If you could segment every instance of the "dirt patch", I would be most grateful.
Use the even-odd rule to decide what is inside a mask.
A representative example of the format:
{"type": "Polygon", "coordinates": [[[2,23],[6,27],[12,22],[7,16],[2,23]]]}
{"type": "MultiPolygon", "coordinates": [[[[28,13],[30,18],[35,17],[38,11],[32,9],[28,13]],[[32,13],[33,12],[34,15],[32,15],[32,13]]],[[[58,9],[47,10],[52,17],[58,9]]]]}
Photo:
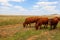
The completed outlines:
{"type": "Polygon", "coordinates": [[[42,35],[44,33],[40,33],[42,34],[36,35],[34,35],[28,38],[27,40],[34,40],[39,37],[39,35],[42,35]]]}
{"type": "Polygon", "coordinates": [[[35,35],[31,37],[26,40],[33,40],[39,36],[37,35],[35,35]]]}
{"type": "MultiPolygon", "coordinates": [[[[49,32],[50,31],[44,31],[46,32],[42,31],[39,35],[35,35],[28,38],[27,40],[34,40],[38,38],[38,37],[41,38],[43,38],[44,35],[47,39],[47,40],[51,40],[51,36],[49,32]]],[[[43,40],[44,39],[42,39],[42,40],[43,40]]]]}
{"type": "Polygon", "coordinates": [[[16,33],[19,32],[28,31],[26,30],[31,30],[31,28],[23,28],[22,22],[21,24],[17,24],[11,25],[1,26],[0,29],[0,37],[5,37],[12,36],[16,33]]]}
{"type": "Polygon", "coordinates": [[[16,25],[11,25],[1,26],[0,29],[0,37],[3,37],[12,36],[17,32],[19,31],[22,25],[23,24],[14,24],[16,25]]]}

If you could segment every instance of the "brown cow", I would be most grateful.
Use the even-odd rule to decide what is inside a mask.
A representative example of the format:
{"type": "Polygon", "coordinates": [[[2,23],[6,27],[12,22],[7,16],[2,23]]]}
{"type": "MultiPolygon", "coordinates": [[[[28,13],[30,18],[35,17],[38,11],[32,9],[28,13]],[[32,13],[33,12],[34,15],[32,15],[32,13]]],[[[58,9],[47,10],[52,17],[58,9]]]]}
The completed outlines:
{"type": "Polygon", "coordinates": [[[51,29],[55,29],[60,19],[60,17],[56,17],[49,19],[50,29],[51,31],[51,29]]]}
{"type": "Polygon", "coordinates": [[[23,24],[23,28],[24,27],[29,24],[31,27],[31,23],[36,23],[37,21],[40,17],[34,16],[36,17],[30,17],[26,18],[23,24]]]}
{"type": "Polygon", "coordinates": [[[41,17],[37,22],[35,25],[36,31],[37,29],[38,31],[39,25],[41,30],[41,26],[44,25],[46,26],[43,28],[47,28],[48,22],[48,17],[41,17]]]}

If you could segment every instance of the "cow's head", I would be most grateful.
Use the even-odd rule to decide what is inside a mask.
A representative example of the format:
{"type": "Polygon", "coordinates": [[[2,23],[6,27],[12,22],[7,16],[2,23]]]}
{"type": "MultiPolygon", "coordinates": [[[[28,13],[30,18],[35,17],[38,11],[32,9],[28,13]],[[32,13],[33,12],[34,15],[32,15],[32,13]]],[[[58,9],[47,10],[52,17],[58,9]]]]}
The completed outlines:
{"type": "Polygon", "coordinates": [[[54,17],[57,18],[60,22],[60,17],[54,17]]]}

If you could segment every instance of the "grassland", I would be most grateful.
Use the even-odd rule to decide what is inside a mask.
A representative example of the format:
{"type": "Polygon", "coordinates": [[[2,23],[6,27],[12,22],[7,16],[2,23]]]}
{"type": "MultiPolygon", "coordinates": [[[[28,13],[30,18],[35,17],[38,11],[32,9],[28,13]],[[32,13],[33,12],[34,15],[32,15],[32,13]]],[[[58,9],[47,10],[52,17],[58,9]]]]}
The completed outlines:
{"type": "Polygon", "coordinates": [[[22,22],[23,23],[25,18],[29,16],[0,16],[0,40],[60,40],[60,23],[58,23],[57,28],[58,29],[53,30],[49,30],[49,28],[47,29],[35,30],[34,26],[33,24],[31,28],[27,27],[29,28],[23,28],[22,22]]]}

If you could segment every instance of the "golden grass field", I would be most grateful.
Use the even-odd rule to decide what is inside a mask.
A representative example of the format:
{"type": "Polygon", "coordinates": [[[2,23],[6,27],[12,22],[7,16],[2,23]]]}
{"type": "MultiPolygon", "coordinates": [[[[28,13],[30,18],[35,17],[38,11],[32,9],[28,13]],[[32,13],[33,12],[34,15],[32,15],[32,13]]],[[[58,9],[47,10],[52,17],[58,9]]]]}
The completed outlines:
{"type": "MultiPolygon", "coordinates": [[[[23,23],[26,17],[31,17],[29,16],[0,16],[0,40],[60,40],[60,22],[58,23],[57,28],[58,29],[53,30],[49,30],[49,28],[47,29],[35,30],[34,25],[33,23],[31,28],[27,27],[29,28],[23,28],[22,22],[23,23]]],[[[48,16],[51,17],[53,16],[48,16]]]]}

